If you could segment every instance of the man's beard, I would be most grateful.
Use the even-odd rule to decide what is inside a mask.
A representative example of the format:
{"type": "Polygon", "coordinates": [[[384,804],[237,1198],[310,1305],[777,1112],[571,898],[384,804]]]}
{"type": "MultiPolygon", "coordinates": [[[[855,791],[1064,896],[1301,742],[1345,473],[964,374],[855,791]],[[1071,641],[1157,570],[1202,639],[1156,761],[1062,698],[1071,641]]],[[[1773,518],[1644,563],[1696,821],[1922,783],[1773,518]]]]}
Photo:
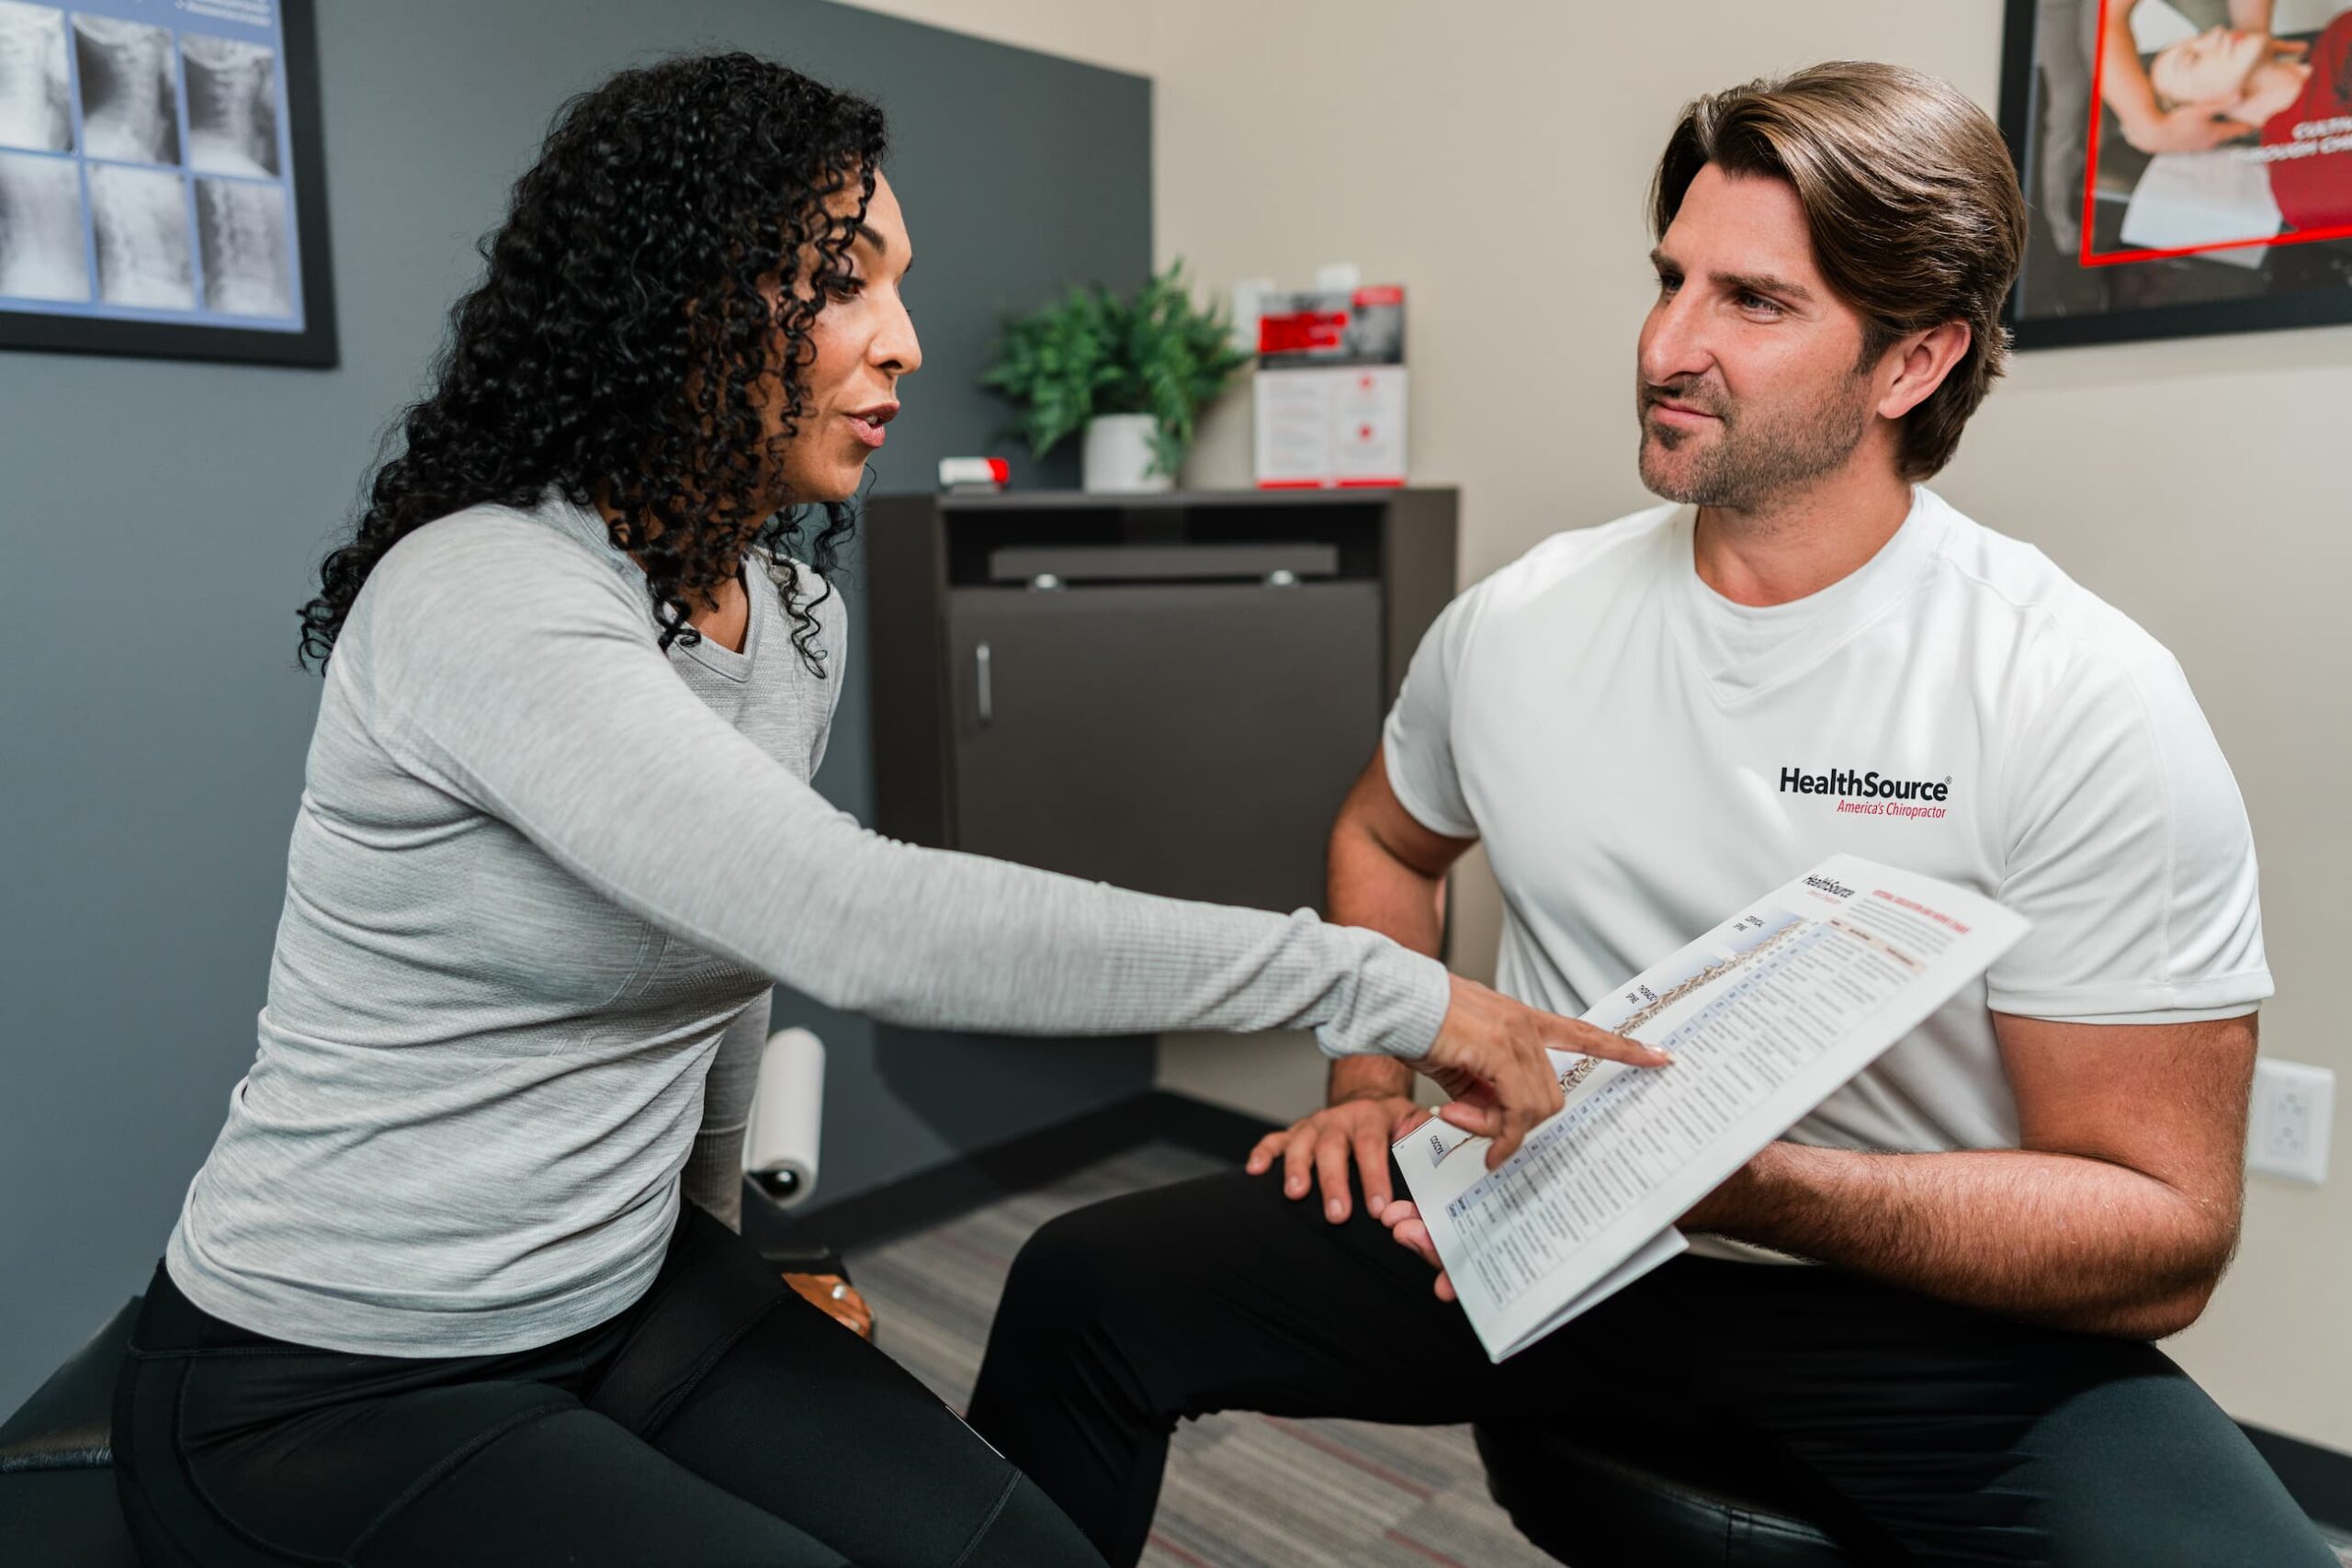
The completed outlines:
{"type": "Polygon", "coordinates": [[[1842,389],[1843,400],[1760,419],[1702,383],[1678,382],[1654,387],[1637,381],[1637,407],[1642,433],[1638,461],[1645,487],[1670,502],[1745,512],[1762,511],[1776,500],[1844,465],[1869,429],[1868,377],[1858,374],[1842,389]],[[1650,425],[1647,416],[1653,394],[1682,402],[1719,418],[1719,436],[1679,472],[1664,458],[1701,433],[1650,425]]]}

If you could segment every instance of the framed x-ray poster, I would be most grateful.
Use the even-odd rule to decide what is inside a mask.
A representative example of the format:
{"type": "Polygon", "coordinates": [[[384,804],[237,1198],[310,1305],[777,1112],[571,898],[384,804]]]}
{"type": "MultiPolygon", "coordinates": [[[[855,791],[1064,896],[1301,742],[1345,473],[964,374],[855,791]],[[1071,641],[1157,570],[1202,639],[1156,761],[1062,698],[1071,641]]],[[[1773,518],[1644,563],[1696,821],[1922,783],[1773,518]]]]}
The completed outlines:
{"type": "Polygon", "coordinates": [[[68,6],[0,0],[0,347],[258,361],[322,367],[334,363],[335,341],[321,164],[314,18],[310,0],[92,0],[68,6]]]}
{"type": "Polygon", "coordinates": [[[2352,0],[2008,0],[2000,114],[2031,210],[2029,246],[2009,316],[2019,347],[2352,322],[2352,0]]]}

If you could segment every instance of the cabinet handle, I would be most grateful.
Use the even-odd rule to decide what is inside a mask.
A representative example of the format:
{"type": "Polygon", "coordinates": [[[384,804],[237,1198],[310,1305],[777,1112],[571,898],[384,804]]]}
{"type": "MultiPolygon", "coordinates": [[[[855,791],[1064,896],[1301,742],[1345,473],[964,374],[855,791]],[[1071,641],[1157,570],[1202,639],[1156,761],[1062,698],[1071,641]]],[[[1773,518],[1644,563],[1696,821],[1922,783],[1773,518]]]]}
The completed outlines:
{"type": "Polygon", "coordinates": [[[976,645],[975,654],[978,692],[978,717],[980,725],[987,726],[992,723],[993,714],[991,649],[984,639],[976,645]]]}

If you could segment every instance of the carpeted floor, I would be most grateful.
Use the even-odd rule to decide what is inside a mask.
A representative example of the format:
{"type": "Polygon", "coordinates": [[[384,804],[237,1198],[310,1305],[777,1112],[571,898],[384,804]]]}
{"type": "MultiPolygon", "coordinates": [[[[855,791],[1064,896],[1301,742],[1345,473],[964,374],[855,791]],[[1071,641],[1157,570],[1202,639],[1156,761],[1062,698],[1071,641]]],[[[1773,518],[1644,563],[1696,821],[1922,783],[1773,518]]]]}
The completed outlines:
{"type": "MultiPolygon", "coordinates": [[[[1145,1568],[1551,1568],[1557,1565],[1521,1539],[1489,1498],[1465,1427],[1415,1428],[1231,1414],[1190,1423],[1178,1433],[1145,1568]]],[[[1028,1234],[1059,1213],[1113,1195],[1207,1173],[1220,1163],[1169,1145],[1150,1145],[1095,1166],[1046,1188],[996,1202],[934,1229],[850,1255],[856,1280],[876,1308],[880,1345],[957,1410],[966,1406],[1010,1261],[1028,1234]]],[[[2352,1542],[2338,1542],[2339,1555],[2352,1568],[2352,1542]]]]}

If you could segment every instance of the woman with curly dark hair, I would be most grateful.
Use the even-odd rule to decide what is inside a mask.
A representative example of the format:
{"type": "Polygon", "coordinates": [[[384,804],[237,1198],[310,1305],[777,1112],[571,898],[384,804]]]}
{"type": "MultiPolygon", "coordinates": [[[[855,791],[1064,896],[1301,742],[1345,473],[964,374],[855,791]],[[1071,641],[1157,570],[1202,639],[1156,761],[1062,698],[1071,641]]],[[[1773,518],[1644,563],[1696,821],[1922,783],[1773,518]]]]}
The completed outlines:
{"type": "Polygon", "coordinates": [[[1640,1048],[1510,1003],[1365,931],[1144,896],[871,836],[810,789],[840,686],[842,615],[823,576],[920,350],[899,288],[912,257],[875,107],[766,62],[727,54],[629,71],[567,107],[485,251],[485,276],[457,308],[446,356],[302,618],[302,650],[325,669],[256,1058],[187,1197],[143,1306],[117,1398],[115,1450],[130,1528],[150,1562],[954,1564],[1031,1568],[1099,1561],[1052,1504],[881,1354],[797,1297],[735,1236],[743,1117],[773,982],[898,1023],[1068,1034],[1312,1027],[1330,1051],[1405,1056],[1468,1098],[1453,1113],[1510,1144],[1558,1100],[1542,1043],[1631,1055],[1640,1048]]]}

